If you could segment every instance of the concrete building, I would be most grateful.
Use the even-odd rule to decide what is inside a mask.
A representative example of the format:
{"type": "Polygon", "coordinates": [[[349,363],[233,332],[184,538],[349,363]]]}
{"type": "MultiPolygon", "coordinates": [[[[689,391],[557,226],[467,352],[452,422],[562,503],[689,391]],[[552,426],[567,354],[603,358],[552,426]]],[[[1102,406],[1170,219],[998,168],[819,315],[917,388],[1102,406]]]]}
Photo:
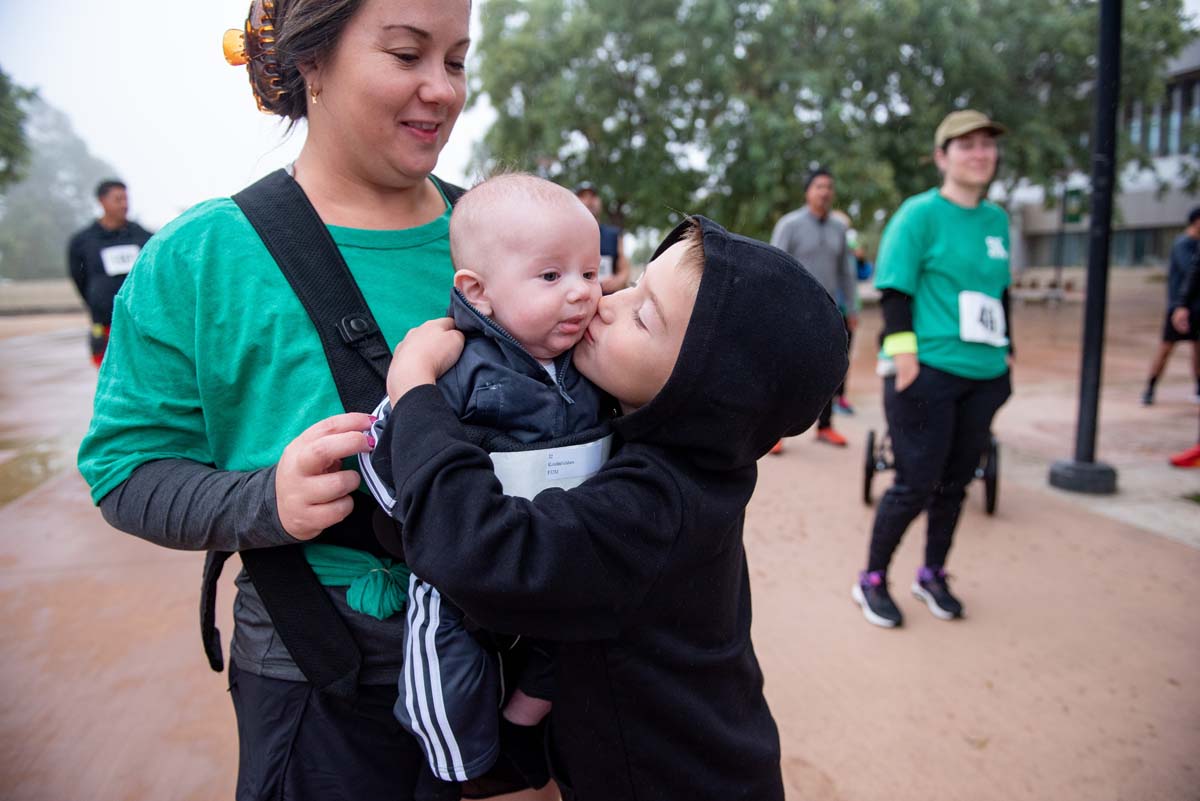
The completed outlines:
{"type": "MultiPolygon", "coordinates": [[[[1166,67],[1166,94],[1152,105],[1135,98],[1126,102],[1118,119],[1122,137],[1135,146],[1145,147],[1153,157],[1153,169],[1129,168],[1122,173],[1114,209],[1111,263],[1116,266],[1165,265],[1172,243],[1183,230],[1189,210],[1200,204],[1200,196],[1186,190],[1180,177],[1182,165],[1200,168],[1200,37],[1184,48],[1166,67]]],[[[1078,174],[1067,181],[1068,193],[1083,201],[1083,214],[1063,224],[1061,206],[1047,209],[1041,189],[1017,190],[1013,217],[1016,267],[1056,265],[1060,246],[1064,266],[1084,265],[1087,258],[1087,196],[1088,176],[1078,174]]]]}

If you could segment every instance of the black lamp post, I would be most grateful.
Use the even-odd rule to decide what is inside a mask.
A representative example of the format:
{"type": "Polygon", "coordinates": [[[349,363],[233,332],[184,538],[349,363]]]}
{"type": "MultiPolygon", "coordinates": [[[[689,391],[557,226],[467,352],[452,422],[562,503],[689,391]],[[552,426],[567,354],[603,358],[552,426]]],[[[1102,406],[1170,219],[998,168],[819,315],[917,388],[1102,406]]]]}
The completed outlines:
{"type": "Polygon", "coordinates": [[[1091,212],[1080,395],[1075,453],[1074,460],[1059,460],[1050,467],[1049,484],[1063,489],[1094,494],[1111,494],[1116,491],[1117,475],[1114,468],[1095,459],[1099,394],[1101,380],[1115,163],[1116,123],[1119,99],[1121,0],[1101,0],[1100,7],[1098,75],[1096,89],[1096,112],[1093,138],[1091,212]]]}

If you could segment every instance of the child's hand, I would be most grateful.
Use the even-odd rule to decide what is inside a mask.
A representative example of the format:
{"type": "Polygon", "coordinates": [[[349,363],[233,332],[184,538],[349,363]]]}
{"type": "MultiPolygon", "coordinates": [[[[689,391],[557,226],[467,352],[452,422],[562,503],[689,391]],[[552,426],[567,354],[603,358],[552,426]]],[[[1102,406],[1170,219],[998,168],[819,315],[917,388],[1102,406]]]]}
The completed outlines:
{"type": "Polygon", "coordinates": [[[298,540],[311,540],[325,529],[345,518],[354,507],[350,495],[359,485],[361,478],[357,471],[342,469],[342,459],[367,450],[373,444],[364,433],[370,428],[372,417],[359,413],[346,413],[324,419],[305,430],[284,449],[276,469],[275,482],[277,511],[281,524],[287,533],[298,540]]]}
{"type": "Polygon", "coordinates": [[[465,338],[455,327],[452,318],[440,318],[427,322],[416,328],[411,329],[396,348],[387,378],[387,387],[389,398],[393,407],[403,395],[416,386],[433,383],[457,361],[463,349],[465,338]]]}

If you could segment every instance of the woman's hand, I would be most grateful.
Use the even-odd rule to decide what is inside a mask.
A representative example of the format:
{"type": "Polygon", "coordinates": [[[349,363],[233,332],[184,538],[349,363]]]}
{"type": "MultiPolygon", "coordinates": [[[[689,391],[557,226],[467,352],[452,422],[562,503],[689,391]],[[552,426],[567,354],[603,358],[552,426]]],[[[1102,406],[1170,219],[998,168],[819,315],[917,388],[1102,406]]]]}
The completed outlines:
{"type": "Polygon", "coordinates": [[[918,377],[920,369],[916,354],[910,353],[897,354],[893,357],[896,368],[895,388],[897,392],[902,392],[910,386],[918,377]]]}
{"type": "Polygon", "coordinates": [[[387,388],[390,402],[394,406],[403,395],[416,386],[433,383],[457,361],[463,349],[465,339],[461,332],[457,331],[451,318],[438,318],[410,330],[396,348],[387,378],[387,388]]]}
{"type": "Polygon", "coordinates": [[[355,470],[342,470],[342,459],[369,450],[372,445],[365,434],[373,421],[369,415],[358,413],[345,413],[321,420],[296,437],[284,450],[276,469],[275,484],[279,519],[285,531],[298,540],[311,540],[327,528],[344,519],[353,509],[353,499],[349,496],[360,484],[360,475],[355,470]]]}

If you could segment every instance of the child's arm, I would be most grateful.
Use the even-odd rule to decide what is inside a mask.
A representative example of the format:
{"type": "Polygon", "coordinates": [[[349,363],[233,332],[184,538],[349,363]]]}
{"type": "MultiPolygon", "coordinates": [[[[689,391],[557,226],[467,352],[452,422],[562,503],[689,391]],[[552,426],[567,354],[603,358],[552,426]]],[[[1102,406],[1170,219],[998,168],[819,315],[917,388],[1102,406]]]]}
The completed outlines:
{"type": "Polygon", "coordinates": [[[440,589],[485,628],[564,641],[612,637],[620,630],[627,612],[637,607],[658,575],[681,527],[683,504],[672,470],[654,451],[629,449],[608,462],[599,474],[572,491],[547,490],[531,501],[503,495],[488,454],[468,441],[463,428],[434,386],[419,386],[398,399],[392,447],[392,483],[398,499],[392,515],[402,523],[406,559],[415,572],[440,589]]]}

